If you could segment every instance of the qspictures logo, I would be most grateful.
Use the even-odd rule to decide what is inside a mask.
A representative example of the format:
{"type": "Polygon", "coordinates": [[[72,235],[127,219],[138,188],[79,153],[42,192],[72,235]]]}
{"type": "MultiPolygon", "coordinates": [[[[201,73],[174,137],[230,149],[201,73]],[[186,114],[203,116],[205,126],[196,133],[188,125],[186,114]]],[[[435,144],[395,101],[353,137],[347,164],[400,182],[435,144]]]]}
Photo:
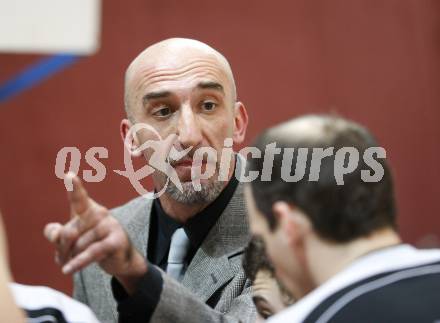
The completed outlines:
{"type": "MultiPolygon", "coordinates": [[[[130,128],[124,143],[124,162],[125,170],[112,170],[118,174],[127,178],[138,194],[146,198],[152,199],[160,197],[167,189],[171,185],[183,192],[183,185],[190,186],[196,192],[202,190],[202,183],[207,180],[228,181],[234,154],[232,148],[232,138],[225,139],[220,152],[212,147],[205,146],[195,148],[191,146],[184,149],[177,148],[177,135],[173,134],[163,139],[157,130],[149,124],[143,123],[138,123],[130,128]],[[140,181],[156,172],[162,173],[166,179],[160,190],[155,192],[149,192],[140,181]],[[183,161],[191,167],[191,182],[182,183],[175,168],[183,161]],[[131,138],[139,137],[141,131],[155,139],[147,140],[137,147],[133,147],[131,138]],[[136,171],[132,161],[132,157],[145,155],[146,164],[136,171]]],[[[260,176],[260,181],[271,181],[274,168],[274,159],[277,154],[282,158],[281,170],[276,173],[281,175],[281,179],[287,182],[297,182],[304,179],[317,182],[321,174],[321,166],[323,158],[334,158],[333,166],[333,175],[337,185],[344,185],[344,177],[357,169],[362,157],[362,165],[367,167],[360,171],[361,180],[365,182],[377,182],[381,180],[384,174],[384,169],[378,159],[386,159],[386,150],[382,147],[370,147],[361,153],[354,147],[344,147],[337,149],[333,147],[319,148],[278,148],[276,141],[265,146],[264,151],[254,147],[244,147],[237,153],[246,158],[263,158],[261,173],[257,171],[247,171],[245,162],[240,163],[233,175],[241,182],[248,183],[254,181],[260,176]],[[296,156],[296,165],[292,165],[296,156]]],[[[69,172],[78,174],[81,161],[81,151],[76,147],[63,147],[57,154],[55,165],[55,175],[60,179],[64,180],[65,187],[69,192],[73,189],[71,178],[64,175],[69,172]]],[[[107,170],[101,160],[108,158],[108,150],[104,147],[92,147],[85,153],[85,162],[94,169],[83,170],[82,175],[83,180],[87,182],[101,182],[105,180],[107,170]]]]}

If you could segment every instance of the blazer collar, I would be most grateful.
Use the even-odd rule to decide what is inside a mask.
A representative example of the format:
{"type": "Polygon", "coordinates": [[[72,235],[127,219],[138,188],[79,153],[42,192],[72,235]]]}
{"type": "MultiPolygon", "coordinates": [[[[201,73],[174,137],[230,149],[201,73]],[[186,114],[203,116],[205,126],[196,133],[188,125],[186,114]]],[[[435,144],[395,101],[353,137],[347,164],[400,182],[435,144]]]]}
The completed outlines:
{"type": "Polygon", "coordinates": [[[124,209],[126,213],[120,214],[117,218],[126,231],[134,247],[146,258],[147,246],[149,237],[150,225],[150,218],[153,202],[153,195],[151,194],[150,198],[146,197],[139,197],[131,201],[128,206],[123,206],[118,209],[124,209]]]}
{"type": "Polygon", "coordinates": [[[245,211],[245,207],[243,195],[243,185],[239,184],[235,192],[228,205],[197,251],[182,280],[182,284],[188,288],[205,302],[213,295],[215,291],[232,279],[236,275],[236,271],[230,265],[229,258],[237,254],[242,252],[248,243],[250,237],[248,224],[245,211]]]}
{"type": "MultiPolygon", "coordinates": [[[[136,249],[146,258],[147,245],[150,226],[150,216],[153,200],[145,197],[138,197],[127,204],[113,210],[113,213],[121,224],[128,235],[130,240],[136,249]]],[[[116,305],[114,300],[110,282],[111,276],[104,273],[103,279],[104,277],[103,291],[105,295],[105,299],[111,300],[109,308],[111,309],[115,322],[118,321],[118,314],[116,309],[116,305]]]]}

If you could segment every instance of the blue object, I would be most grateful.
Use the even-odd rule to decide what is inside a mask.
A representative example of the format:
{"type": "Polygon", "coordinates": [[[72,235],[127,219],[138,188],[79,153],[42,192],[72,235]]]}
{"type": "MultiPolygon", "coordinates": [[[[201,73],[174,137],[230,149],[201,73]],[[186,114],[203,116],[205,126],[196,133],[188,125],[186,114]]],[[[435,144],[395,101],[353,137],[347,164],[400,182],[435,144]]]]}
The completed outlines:
{"type": "Polygon", "coordinates": [[[68,54],[57,54],[40,60],[40,61],[32,65],[16,76],[0,85],[0,102],[5,101],[12,97],[41,82],[56,73],[67,67],[79,59],[79,56],[68,54]]]}

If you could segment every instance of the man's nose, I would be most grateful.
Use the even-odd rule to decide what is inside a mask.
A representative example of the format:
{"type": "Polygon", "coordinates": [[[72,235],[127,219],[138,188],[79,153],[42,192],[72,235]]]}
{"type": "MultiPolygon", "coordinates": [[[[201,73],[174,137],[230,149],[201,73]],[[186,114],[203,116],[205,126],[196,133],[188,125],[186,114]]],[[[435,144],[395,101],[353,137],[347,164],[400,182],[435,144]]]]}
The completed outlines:
{"type": "Polygon", "coordinates": [[[199,121],[197,116],[189,105],[188,105],[181,108],[181,111],[178,122],[177,132],[179,142],[182,146],[186,148],[191,146],[196,147],[201,143],[202,139],[202,133],[199,121]]]}

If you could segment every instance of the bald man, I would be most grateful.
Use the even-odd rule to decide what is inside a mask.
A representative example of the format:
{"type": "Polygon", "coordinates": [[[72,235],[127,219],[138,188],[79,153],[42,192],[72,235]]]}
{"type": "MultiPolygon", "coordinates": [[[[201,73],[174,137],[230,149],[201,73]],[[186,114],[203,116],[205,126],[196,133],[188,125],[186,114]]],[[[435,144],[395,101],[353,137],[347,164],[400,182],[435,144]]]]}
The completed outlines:
{"type": "Polygon", "coordinates": [[[169,39],[148,47],[128,67],[125,79],[125,107],[127,118],[122,120],[120,130],[122,138],[133,154],[142,156],[148,162],[153,161],[154,151],[142,148],[149,142],[161,138],[162,157],[169,162],[178,180],[169,180],[170,174],[155,170],[152,176],[157,199],[139,197],[111,211],[90,199],[78,178],[73,177],[73,191],[69,193],[73,220],[64,225],[52,223],[46,227],[45,234],[56,246],[58,259],[65,273],[75,273],[74,293],[76,298],[89,305],[103,322],[140,322],[250,322],[255,319],[255,313],[250,294],[250,284],[241,267],[242,253],[249,240],[242,187],[234,175],[235,171],[243,168],[242,157],[231,153],[228,159],[222,148],[243,142],[248,122],[247,112],[243,104],[237,100],[234,78],[228,62],[221,54],[204,43],[187,39],[169,39]],[[202,171],[213,170],[210,177],[199,176],[197,188],[193,180],[194,162],[202,171]],[[196,151],[201,148],[215,152],[208,158],[197,161],[196,151]],[[155,130],[143,129],[137,132],[132,131],[137,124],[147,125],[155,130]],[[184,153],[185,157],[178,159],[171,158],[171,152],[184,153]]]}

